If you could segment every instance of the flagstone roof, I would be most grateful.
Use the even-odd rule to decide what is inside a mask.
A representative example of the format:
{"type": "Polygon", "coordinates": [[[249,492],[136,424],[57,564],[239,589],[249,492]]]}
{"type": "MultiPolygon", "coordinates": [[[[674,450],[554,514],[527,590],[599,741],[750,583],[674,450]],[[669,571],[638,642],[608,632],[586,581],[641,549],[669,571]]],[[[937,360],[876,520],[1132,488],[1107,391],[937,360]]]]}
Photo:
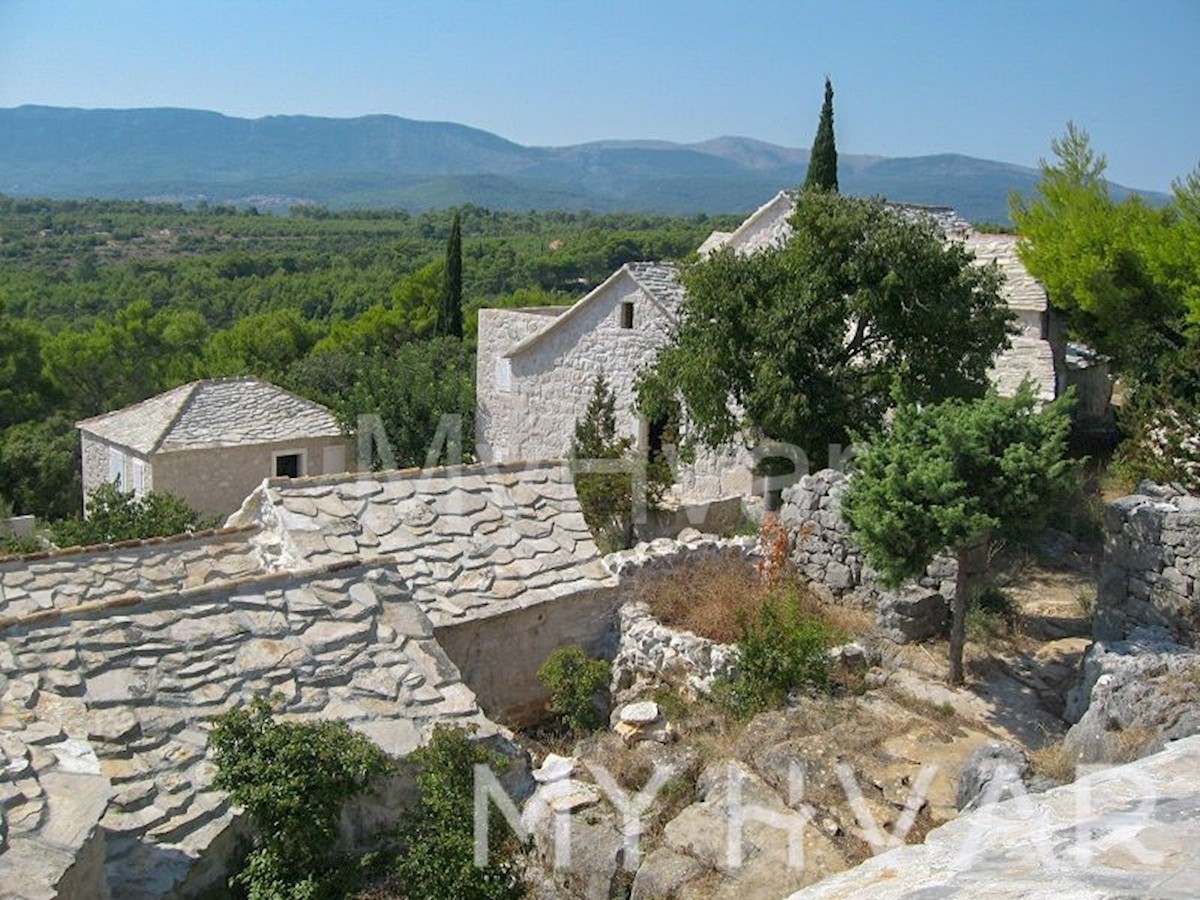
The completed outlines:
{"type": "Polygon", "coordinates": [[[269,383],[253,378],[231,378],[194,381],[125,408],[80,421],[76,425],[81,430],[144,455],[160,452],[261,444],[339,436],[342,432],[334,414],[325,407],[269,383]]]}

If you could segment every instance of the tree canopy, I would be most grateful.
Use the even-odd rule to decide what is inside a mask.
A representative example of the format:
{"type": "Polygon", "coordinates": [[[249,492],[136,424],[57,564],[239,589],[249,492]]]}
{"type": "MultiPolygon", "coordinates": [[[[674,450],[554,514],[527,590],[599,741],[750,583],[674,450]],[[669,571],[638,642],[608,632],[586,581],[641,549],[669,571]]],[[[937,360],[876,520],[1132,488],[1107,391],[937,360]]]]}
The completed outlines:
{"type": "Polygon", "coordinates": [[[818,127],[812,148],[804,186],[807,189],[821,189],[835,192],[839,191],[837,165],[837,154],[833,124],[833,91],[830,80],[827,76],[825,80],[824,99],[821,110],[818,127]]]}
{"type": "Polygon", "coordinates": [[[946,241],[933,221],[907,218],[881,201],[845,197],[825,191],[804,191],[792,217],[793,236],[786,246],[743,257],[728,248],[685,268],[681,277],[688,290],[674,338],[638,380],[639,406],[650,419],[663,414],[677,398],[685,405],[691,438],[715,448],[739,437],[751,444],[766,437],[798,446],[816,463],[824,462],[830,444],[847,444],[852,433],[877,429],[895,397],[927,403],[951,397],[982,397],[988,385],[987,373],[997,353],[1008,344],[1011,313],[1000,293],[999,272],[976,265],[960,244],[946,241]]]}
{"type": "Polygon", "coordinates": [[[1038,526],[1053,500],[1075,484],[1075,464],[1066,459],[1071,397],[1063,397],[1039,411],[1030,385],[1026,382],[1013,398],[1001,398],[993,392],[978,400],[951,399],[924,408],[907,403],[897,408],[890,428],[878,434],[855,461],[855,469],[842,500],[842,512],[872,566],[892,585],[921,575],[937,553],[948,552],[958,556],[959,567],[952,626],[951,681],[962,682],[962,644],[966,607],[969,551],[997,536],[1021,535],[1038,526]]]}

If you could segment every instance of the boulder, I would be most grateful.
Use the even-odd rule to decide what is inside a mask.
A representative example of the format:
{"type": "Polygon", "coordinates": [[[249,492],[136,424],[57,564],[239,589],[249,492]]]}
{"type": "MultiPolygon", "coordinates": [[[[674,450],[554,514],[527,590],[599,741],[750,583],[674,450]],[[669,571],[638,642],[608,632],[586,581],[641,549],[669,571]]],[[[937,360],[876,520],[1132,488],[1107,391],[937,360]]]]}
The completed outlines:
{"type": "Polygon", "coordinates": [[[983,802],[996,802],[1013,797],[1018,791],[1014,790],[1030,772],[1030,762],[1024,751],[1014,743],[994,741],[983,745],[974,750],[961,770],[956,787],[956,807],[960,811],[978,808],[983,802]]]}

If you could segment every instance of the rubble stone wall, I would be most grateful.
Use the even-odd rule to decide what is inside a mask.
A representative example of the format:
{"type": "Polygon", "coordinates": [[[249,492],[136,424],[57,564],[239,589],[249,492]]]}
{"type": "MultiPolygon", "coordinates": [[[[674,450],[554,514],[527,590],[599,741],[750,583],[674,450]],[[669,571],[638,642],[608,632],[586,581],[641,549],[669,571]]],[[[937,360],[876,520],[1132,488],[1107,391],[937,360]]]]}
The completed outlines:
{"type": "Polygon", "coordinates": [[[1094,635],[1097,640],[1117,640],[1125,638],[1138,626],[1165,627],[1179,643],[1200,648],[1200,498],[1144,481],[1136,493],[1110,503],[1104,515],[1105,543],[1104,563],[1094,616],[1094,635]]]}
{"type": "Polygon", "coordinates": [[[840,501],[847,483],[847,476],[838,470],[826,469],[806,476],[784,491],[780,519],[788,529],[792,540],[792,561],[796,568],[821,593],[834,600],[873,609],[884,633],[898,642],[918,641],[937,635],[945,626],[948,614],[947,598],[953,595],[957,564],[952,558],[940,557],[934,560],[920,580],[893,591],[884,588],[850,536],[849,525],[840,514],[840,501]]]}

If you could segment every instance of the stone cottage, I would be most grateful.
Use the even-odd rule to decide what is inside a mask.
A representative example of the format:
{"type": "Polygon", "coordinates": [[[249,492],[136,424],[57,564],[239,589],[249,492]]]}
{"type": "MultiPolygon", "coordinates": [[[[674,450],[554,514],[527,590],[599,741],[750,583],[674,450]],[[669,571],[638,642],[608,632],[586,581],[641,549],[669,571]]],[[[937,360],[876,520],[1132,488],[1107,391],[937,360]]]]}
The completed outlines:
{"type": "MultiPolygon", "coordinates": [[[[635,412],[633,387],[639,370],[651,363],[672,332],[684,295],[673,265],[660,262],[638,262],[625,265],[585,297],[569,307],[479,310],[476,433],[478,459],[490,462],[560,456],[568,449],[576,421],[583,415],[596,375],[603,374],[615,393],[619,431],[633,438],[640,450],[652,450],[661,430],[635,412]]],[[[949,208],[896,206],[904,215],[932,217],[951,240],[963,240],[983,264],[995,262],[1005,274],[1003,292],[1018,319],[1021,332],[997,361],[991,376],[1002,393],[1012,393],[1026,375],[1033,379],[1039,399],[1052,400],[1060,391],[1046,291],[1019,262],[1015,236],[978,234],[949,208]]],[[[681,467],[676,496],[687,503],[748,495],[752,486],[750,455],[740,447],[723,453],[699,452],[694,463],[681,467]]],[[[730,232],[714,232],[699,249],[702,256],[727,245],[746,255],[787,241],[796,194],[784,190],[730,232]]]]}
{"type": "Polygon", "coordinates": [[[194,381],[123,409],[77,422],[82,442],[82,477],[84,495],[104,483],[114,482],[137,495],[153,490],[175,494],[205,514],[227,515],[238,509],[245,497],[266,478],[280,476],[298,477],[347,471],[349,446],[331,410],[254,377],[194,381]]]}

